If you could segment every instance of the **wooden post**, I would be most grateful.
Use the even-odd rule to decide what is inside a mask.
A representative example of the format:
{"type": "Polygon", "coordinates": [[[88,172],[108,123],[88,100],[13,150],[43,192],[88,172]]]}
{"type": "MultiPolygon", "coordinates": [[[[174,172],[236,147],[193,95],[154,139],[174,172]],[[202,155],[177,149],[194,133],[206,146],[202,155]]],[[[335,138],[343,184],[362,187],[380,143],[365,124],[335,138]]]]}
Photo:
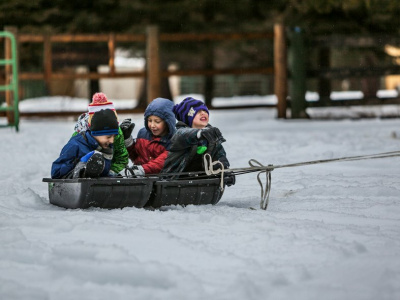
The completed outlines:
{"type": "Polygon", "coordinates": [[[160,96],[161,88],[161,73],[160,68],[159,45],[159,34],[157,26],[148,26],[147,29],[147,42],[146,46],[147,66],[147,103],[149,103],[154,99],[160,96]]]}
{"type": "MultiPolygon", "coordinates": [[[[331,86],[331,82],[329,79],[323,78],[319,78],[318,87],[319,96],[319,100],[323,107],[324,106],[328,106],[330,103],[331,86]]],[[[329,69],[330,67],[330,48],[326,47],[323,47],[319,49],[319,68],[324,69],[329,69]]]]}
{"type": "MultiPolygon", "coordinates": [[[[12,82],[13,74],[12,66],[8,64],[6,65],[5,66],[5,84],[8,85],[12,82]]],[[[11,59],[12,57],[11,41],[7,38],[5,38],[5,44],[4,42],[5,47],[4,51],[5,59],[11,59]]],[[[14,104],[14,97],[19,95],[13,95],[11,90],[6,90],[5,93],[5,97],[6,103],[8,107],[12,107],[14,104]]],[[[18,30],[16,27],[12,26],[5,26],[3,31],[7,31],[13,33],[16,39],[17,45],[17,49],[18,47],[18,40],[17,38],[18,30]]],[[[15,117],[13,111],[6,111],[7,119],[8,124],[14,124],[15,120],[15,117]]]]}
{"type": "Polygon", "coordinates": [[[290,33],[290,45],[288,55],[289,66],[291,78],[290,92],[291,104],[291,118],[307,118],[306,110],[307,104],[305,99],[306,89],[306,60],[304,40],[302,30],[300,27],[295,27],[290,33]]]}
{"type": "Polygon", "coordinates": [[[109,72],[113,77],[115,74],[115,34],[111,34],[110,33],[108,42],[109,58],[109,72]]]}
{"type": "Polygon", "coordinates": [[[278,111],[278,118],[286,118],[286,113],[287,105],[286,101],[287,95],[287,60],[286,41],[285,28],[283,24],[275,24],[274,27],[274,88],[274,92],[278,99],[277,109],[278,111]]]}
{"type": "Polygon", "coordinates": [[[46,34],[44,37],[44,41],[43,45],[44,49],[43,48],[44,54],[44,59],[43,64],[44,62],[44,77],[46,89],[48,94],[52,93],[51,92],[51,87],[52,67],[52,49],[51,43],[50,36],[46,34]]]}
{"type": "MultiPolygon", "coordinates": [[[[214,96],[214,76],[210,75],[206,75],[205,77],[204,75],[204,101],[205,103],[208,108],[212,108],[212,100],[214,96]]],[[[214,68],[214,53],[213,42],[211,41],[206,41],[204,45],[203,53],[204,57],[205,67],[206,70],[213,70],[214,68]]]]}

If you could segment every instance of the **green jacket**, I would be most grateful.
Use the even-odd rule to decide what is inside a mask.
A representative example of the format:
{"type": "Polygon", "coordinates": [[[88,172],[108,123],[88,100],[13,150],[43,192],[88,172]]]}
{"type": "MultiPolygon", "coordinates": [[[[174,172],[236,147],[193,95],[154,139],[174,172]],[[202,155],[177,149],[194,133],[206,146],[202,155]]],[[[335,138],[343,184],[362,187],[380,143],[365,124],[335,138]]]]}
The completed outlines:
{"type": "MultiPolygon", "coordinates": [[[[124,169],[128,163],[129,157],[129,155],[124,143],[124,137],[121,128],[119,128],[119,134],[115,137],[113,146],[114,151],[112,160],[111,165],[111,170],[115,172],[116,173],[118,173],[124,169]]],[[[78,132],[74,132],[72,136],[74,136],[78,134],[78,132]]]]}

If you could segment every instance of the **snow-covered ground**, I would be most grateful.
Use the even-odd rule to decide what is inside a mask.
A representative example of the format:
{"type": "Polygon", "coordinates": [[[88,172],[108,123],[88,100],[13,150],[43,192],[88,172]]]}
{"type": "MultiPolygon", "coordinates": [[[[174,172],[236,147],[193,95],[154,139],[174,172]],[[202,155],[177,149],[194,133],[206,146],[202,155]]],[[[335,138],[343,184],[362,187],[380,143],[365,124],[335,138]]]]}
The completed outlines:
{"type": "MultiPolygon", "coordinates": [[[[13,128],[1,128],[0,193],[0,299],[279,299],[400,299],[400,158],[340,162],[302,167],[277,169],[272,172],[272,187],[268,211],[248,209],[259,207],[260,190],[254,173],[238,176],[236,185],[228,188],[217,206],[164,207],[155,211],[132,208],[106,210],[94,208],[86,210],[67,210],[49,204],[46,184],[41,182],[43,177],[49,177],[51,165],[72,133],[74,123],[73,119],[40,119],[21,119],[19,134],[13,128]]],[[[246,167],[249,159],[254,158],[265,164],[284,164],[305,161],[395,151],[400,149],[400,124],[400,119],[330,120],[276,120],[274,109],[211,110],[211,123],[220,128],[226,139],[225,147],[232,167],[246,167]]],[[[143,115],[130,115],[137,124],[134,135],[143,124],[143,115]]]]}

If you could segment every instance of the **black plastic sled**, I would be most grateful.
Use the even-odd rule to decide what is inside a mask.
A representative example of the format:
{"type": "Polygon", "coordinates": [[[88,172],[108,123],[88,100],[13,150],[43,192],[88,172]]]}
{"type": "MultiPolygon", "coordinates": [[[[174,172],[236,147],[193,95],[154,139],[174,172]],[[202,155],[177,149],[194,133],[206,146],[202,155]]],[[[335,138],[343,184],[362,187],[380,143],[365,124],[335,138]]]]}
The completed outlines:
{"type": "Polygon", "coordinates": [[[200,179],[161,180],[157,177],[148,177],[144,178],[104,178],[92,179],[88,178],[80,179],[56,179],[44,178],[43,182],[48,182],[49,200],[51,204],[66,208],[79,208],[83,209],[91,207],[97,207],[111,209],[115,208],[132,207],[142,208],[147,207],[158,208],[162,206],[175,205],[179,205],[184,206],[193,204],[194,205],[217,204],[221,198],[223,193],[220,187],[220,177],[200,179]]]}

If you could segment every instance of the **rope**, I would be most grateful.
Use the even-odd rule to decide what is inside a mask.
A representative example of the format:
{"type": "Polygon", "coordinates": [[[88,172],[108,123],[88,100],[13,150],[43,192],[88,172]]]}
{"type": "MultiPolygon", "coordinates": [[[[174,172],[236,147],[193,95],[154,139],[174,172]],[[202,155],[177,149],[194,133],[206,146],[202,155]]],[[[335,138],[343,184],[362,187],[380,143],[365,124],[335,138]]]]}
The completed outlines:
{"type": "MultiPolygon", "coordinates": [[[[283,168],[294,167],[325,163],[343,161],[354,161],[370,159],[387,158],[400,156],[400,151],[394,151],[388,152],[375,154],[354,156],[337,158],[320,160],[308,161],[296,163],[281,165],[268,165],[266,166],[254,159],[250,159],[249,162],[250,167],[244,168],[240,168],[226,169],[221,172],[229,172],[238,175],[255,172],[259,172],[257,175],[257,180],[259,184],[261,189],[261,193],[260,208],[266,210],[268,205],[271,187],[271,173],[274,169],[283,168]],[[260,177],[264,172],[266,176],[265,181],[265,187],[260,177]]],[[[214,170],[210,167],[208,167],[205,174],[218,174],[222,170],[214,170]]],[[[211,163],[211,156],[209,160],[211,163]]],[[[212,163],[215,164],[219,161],[212,163]]],[[[212,166],[210,164],[206,166],[212,166]]]]}
{"type": "Polygon", "coordinates": [[[364,155],[345,157],[329,159],[320,160],[308,161],[304,162],[281,165],[274,166],[275,169],[280,168],[293,167],[324,163],[342,161],[354,161],[370,159],[387,158],[400,156],[400,151],[393,151],[391,152],[380,153],[376,154],[364,155]]]}
{"type": "MultiPolygon", "coordinates": [[[[206,178],[212,175],[216,175],[221,174],[221,180],[220,187],[223,192],[224,188],[224,174],[228,172],[235,175],[240,175],[254,172],[258,172],[257,179],[261,189],[261,195],[260,208],[266,210],[268,205],[271,187],[271,173],[274,169],[304,166],[316,164],[344,161],[354,161],[370,159],[387,158],[400,156],[400,151],[394,151],[390,152],[387,152],[375,154],[353,156],[329,159],[318,160],[279,165],[272,165],[270,164],[266,166],[254,159],[250,159],[249,162],[250,167],[242,168],[225,169],[223,165],[220,161],[212,161],[212,158],[210,154],[205,154],[203,158],[205,169],[206,171],[173,173],[147,174],[143,177],[158,177],[163,179],[167,179],[177,175],[183,175],[185,179],[193,179],[206,178]],[[260,177],[264,172],[266,176],[265,181],[265,187],[260,177]],[[214,170],[214,166],[220,164],[220,168],[214,170]]],[[[132,171],[129,167],[125,172],[125,177],[132,177],[132,171]]]]}
{"type": "MultiPolygon", "coordinates": [[[[260,208],[264,210],[266,210],[269,202],[269,198],[271,187],[271,170],[267,170],[261,171],[257,174],[257,180],[261,188],[261,195],[260,208]],[[265,173],[266,177],[265,182],[265,187],[264,189],[263,184],[260,178],[260,177],[262,173],[265,173]]],[[[256,167],[257,164],[260,167],[264,167],[265,169],[265,166],[261,164],[261,163],[254,159],[250,159],[248,164],[252,167],[256,167]],[[252,164],[255,163],[256,165],[252,164]]],[[[271,166],[273,165],[268,165],[271,166]]]]}
{"type": "Polygon", "coordinates": [[[208,153],[206,153],[203,157],[204,164],[205,170],[206,175],[216,175],[220,173],[221,173],[221,179],[220,184],[221,192],[223,192],[224,188],[224,175],[225,169],[223,164],[219,161],[218,160],[213,162],[212,159],[211,155],[208,153]],[[218,169],[214,170],[214,166],[219,164],[220,165],[220,169],[218,169]]]}

